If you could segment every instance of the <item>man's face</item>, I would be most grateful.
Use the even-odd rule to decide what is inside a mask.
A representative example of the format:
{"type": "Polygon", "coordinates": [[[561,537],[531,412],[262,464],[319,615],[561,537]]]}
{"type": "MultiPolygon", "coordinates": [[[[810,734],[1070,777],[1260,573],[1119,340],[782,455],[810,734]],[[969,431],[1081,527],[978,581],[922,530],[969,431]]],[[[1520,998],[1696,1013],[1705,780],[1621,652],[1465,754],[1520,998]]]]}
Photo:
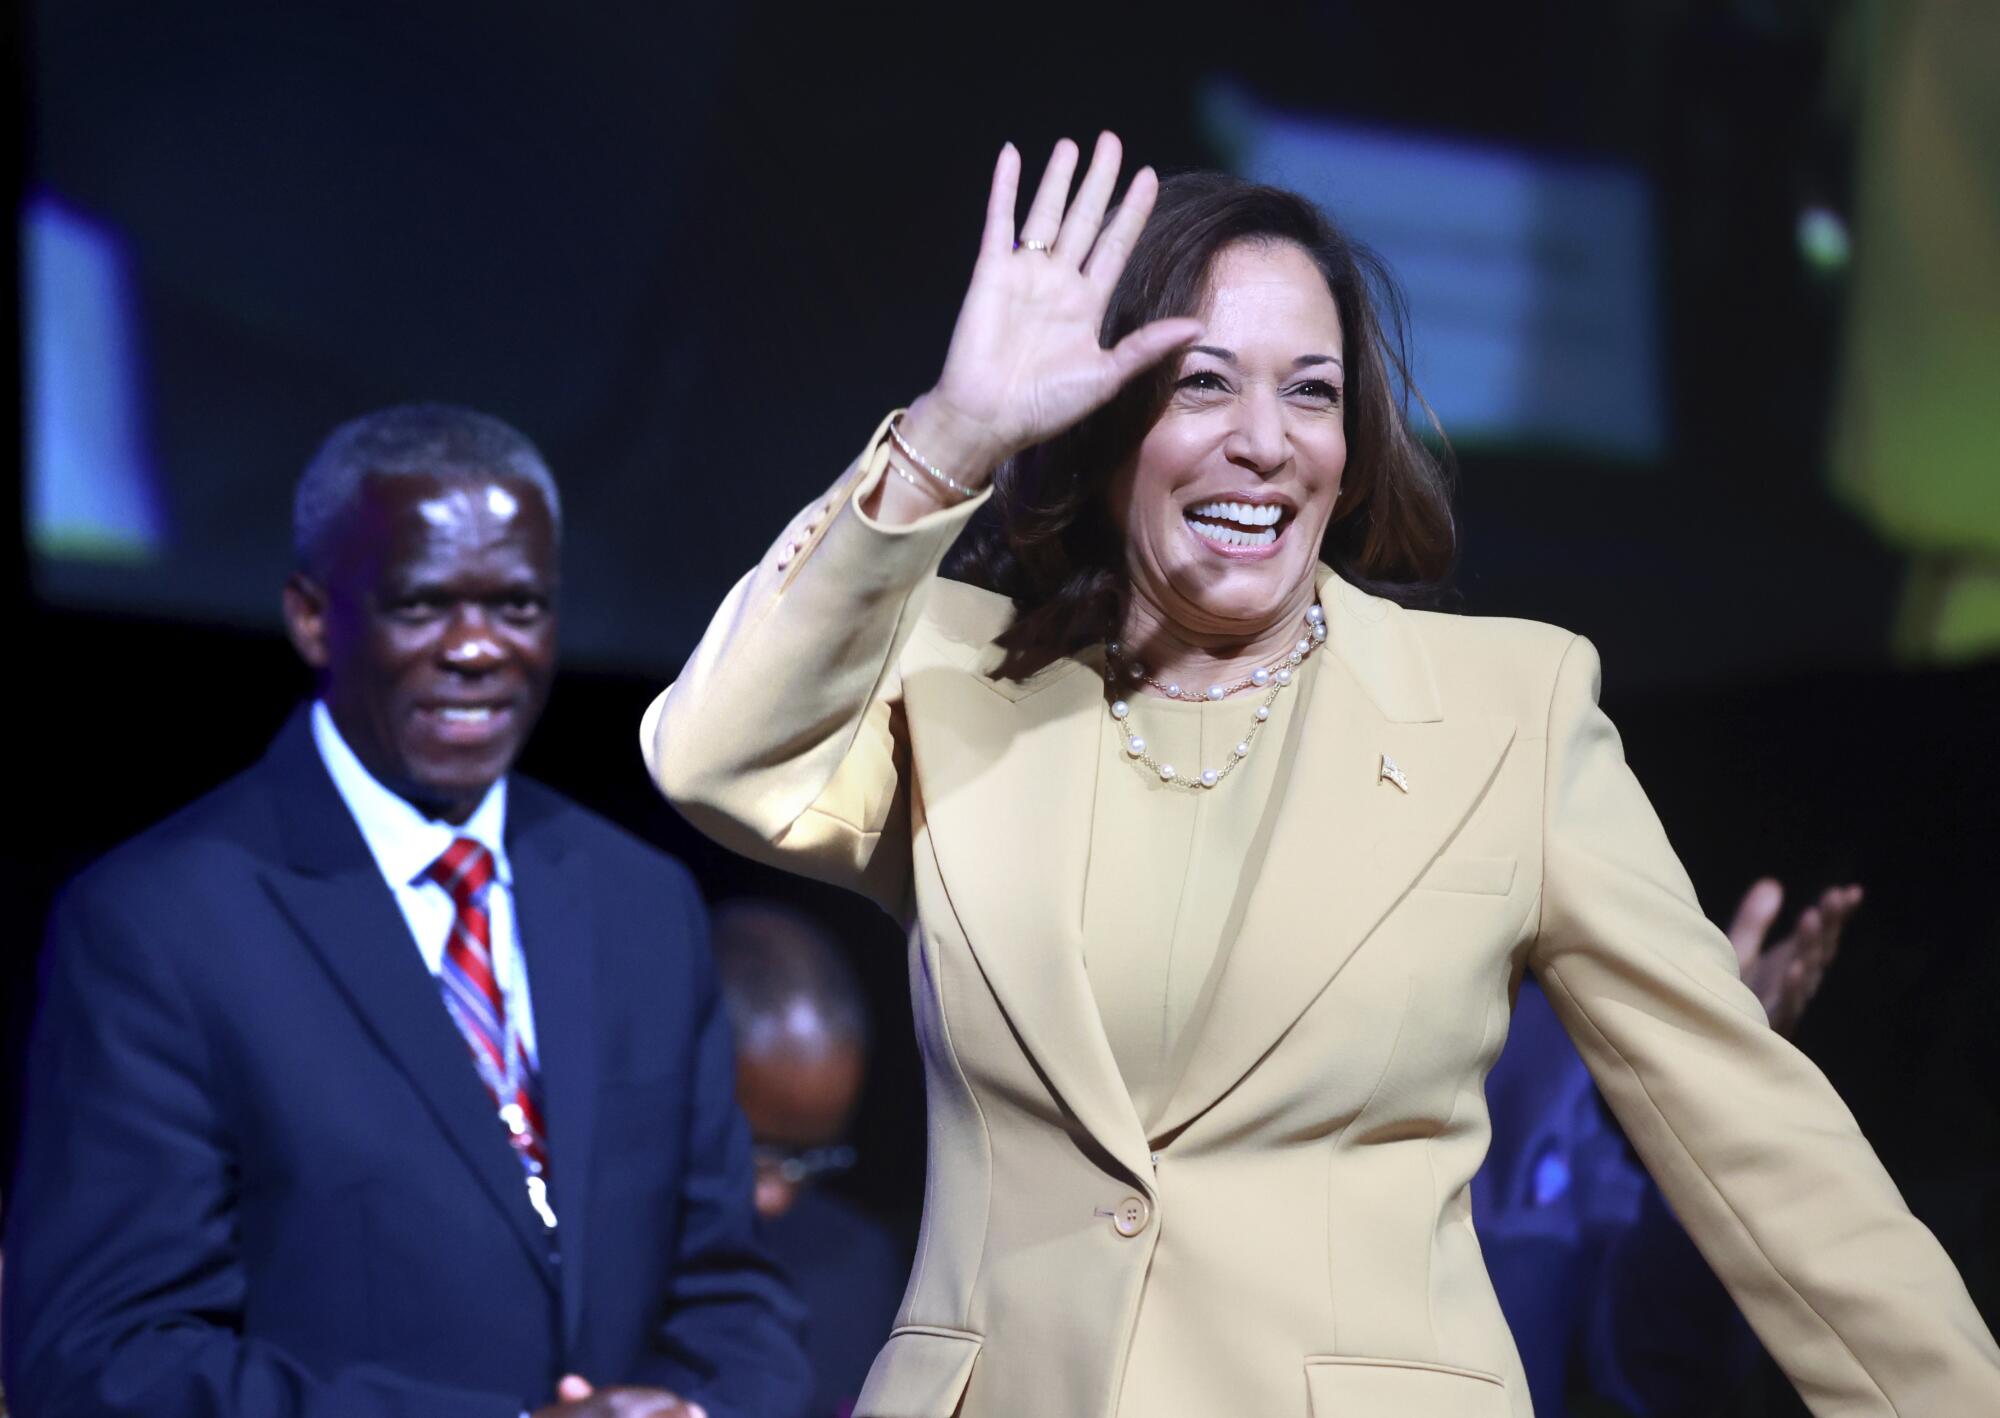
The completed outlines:
{"type": "Polygon", "coordinates": [[[556,657],[557,534],[542,493],[521,478],[453,476],[368,477],[315,574],[296,573],[284,593],[288,630],[303,659],[319,673],[321,692],[343,737],[371,775],[430,815],[462,823],[515,761],[546,700],[556,657]]]}
{"type": "Polygon", "coordinates": [[[836,1144],[853,1112],[865,1073],[865,1055],[857,1044],[823,1046],[806,1054],[783,1046],[767,1052],[739,1051],[737,1061],[737,1098],[755,1139],[757,1162],[754,1201],[758,1213],[770,1219],[785,1214],[796,1200],[804,1180],[785,1176],[783,1161],[836,1144]]]}

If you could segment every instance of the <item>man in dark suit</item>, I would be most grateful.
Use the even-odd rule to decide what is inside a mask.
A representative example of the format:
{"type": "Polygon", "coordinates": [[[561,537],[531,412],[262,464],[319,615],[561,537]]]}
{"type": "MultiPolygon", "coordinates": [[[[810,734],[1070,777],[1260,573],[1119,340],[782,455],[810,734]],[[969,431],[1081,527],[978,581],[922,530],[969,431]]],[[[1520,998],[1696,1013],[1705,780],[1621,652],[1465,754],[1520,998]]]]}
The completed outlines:
{"type": "Polygon", "coordinates": [[[539,454],[506,424],[462,409],[415,405],[367,416],[337,430],[299,483],[286,622],[319,687],[255,767],[83,873],[54,911],[6,1240],[5,1383],[21,1418],[510,1418],[794,1415],[808,1394],[792,1303],[753,1239],[750,1139],[732,1099],[731,1047],[696,892],[680,866],[510,768],[545,701],[555,661],[559,501],[539,454]]]}
{"type": "Polygon", "coordinates": [[[910,1251],[882,1221],[812,1182],[853,1165],[855,1152],[844,1141],[867,1070],[870,1030],[866,998],[837,944],[815,920],[775,902],[741,899],[720,904],[713,914],[714,952],[737,1047],[737,1095],[752,1131],[756,1170],[756,1206],[764,1236],[807,1310],[806,1349],[814,1377],[813,1418],[846,1418],[876,1356],[888,1339],[910,1270],[910,1251]]]}

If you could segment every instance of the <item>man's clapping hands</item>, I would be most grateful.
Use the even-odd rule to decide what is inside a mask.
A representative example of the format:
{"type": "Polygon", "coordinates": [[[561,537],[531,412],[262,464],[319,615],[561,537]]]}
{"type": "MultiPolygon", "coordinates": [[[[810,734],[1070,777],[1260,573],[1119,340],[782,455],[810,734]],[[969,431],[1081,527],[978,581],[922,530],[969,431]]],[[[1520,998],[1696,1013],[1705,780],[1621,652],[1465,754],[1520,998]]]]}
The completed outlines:
{"type": "Polygon", "coordinates": [[[644,1387],[618,1386],[597,1389],[582,1377],[572,1374],[564,1377],[558,1385],[557,1402],[536,1410],[530,1418],[707,1418],[705,1409],[664,1390],[644,1387]]]}

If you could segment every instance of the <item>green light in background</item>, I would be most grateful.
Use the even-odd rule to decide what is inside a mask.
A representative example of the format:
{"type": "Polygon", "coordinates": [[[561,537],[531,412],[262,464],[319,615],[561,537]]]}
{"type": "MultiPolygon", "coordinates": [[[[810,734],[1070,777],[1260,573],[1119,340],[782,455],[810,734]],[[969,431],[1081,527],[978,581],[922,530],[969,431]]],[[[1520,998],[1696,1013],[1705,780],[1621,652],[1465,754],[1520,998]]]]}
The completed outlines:
{"type": "Polygon", "coordinates": [[[1798,216],[1796,235],[1800,255],[1808,269],[1821,278],[1837,277],[1847,269],[1851,256],[1851,240],[1846,221],[1829,207],[1815,204],[1804,208],[1798,216]]]}

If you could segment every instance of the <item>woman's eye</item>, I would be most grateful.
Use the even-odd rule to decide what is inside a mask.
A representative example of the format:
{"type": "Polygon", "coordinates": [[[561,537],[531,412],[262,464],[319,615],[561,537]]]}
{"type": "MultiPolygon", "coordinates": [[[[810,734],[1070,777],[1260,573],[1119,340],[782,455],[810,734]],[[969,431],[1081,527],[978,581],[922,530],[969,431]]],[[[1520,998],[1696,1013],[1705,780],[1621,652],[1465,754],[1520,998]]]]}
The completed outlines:
{"type": "Polygon", "coordinates": [[[1320,402],[1336,405],[1341,401],[1341,389],[1325,380],[1311,380],[1296,386],[1294,392],[1320,402]]]}
{"type": "Polygon", "coordinates": [[[1219,392],[1227,389],[1227,385],[1222,376],[1213,371],[1201,370],[1186,375],[1177,381],[1176,388],[1180,389],[1219,392]]]}

